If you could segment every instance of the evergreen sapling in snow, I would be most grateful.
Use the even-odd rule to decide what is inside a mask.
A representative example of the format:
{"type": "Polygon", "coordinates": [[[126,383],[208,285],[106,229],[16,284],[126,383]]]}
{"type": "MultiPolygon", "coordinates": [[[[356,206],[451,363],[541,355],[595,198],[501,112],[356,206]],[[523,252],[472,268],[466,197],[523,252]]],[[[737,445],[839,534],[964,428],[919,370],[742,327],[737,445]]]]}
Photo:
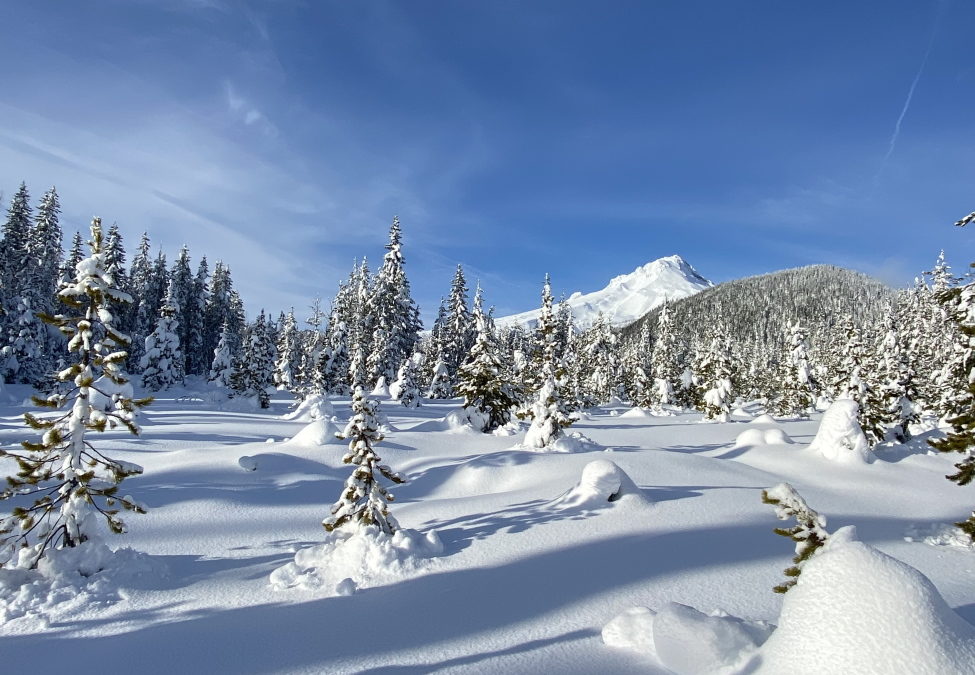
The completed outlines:
{"type": "Polygon", "coordinates": [[[343,463],[355,465],[351,476],[346,481],[341,497],[331,508],[331,515],[323,520],[323,525],[328,532],[347,525],[375,525],[383,533],[391,536],[398,528],[398,524],[388,511],[388,503],[395,499],[379,481],[380,476],[394,483],[405,483],[405,478],[381,463],[381,458],[374,452],[373,445],[383,440],[383,435],[379,430],[380,425],[377,416],[378,402],[369,398],[361,386],[355,389],[352,402],[352,416],[342,433],[336,434],[337,438],[349,441],[349,450],[343,457],[343,463]]]}
{"type": "Polygon", "coordinates": [[[792,560],[793,565],[785,570],[785,575],[790,579],[772,589],[777,593],[785,593],[795,585],[804,564],[811,557],[825,544],[829,536],[826,529],[827,519],[813,510],[790,484],[782,483],[763,491],[762,496],[763,503],[775,506],[776,516],[781,520],[796,519],[796,525],[791,528],[774,528],[775,533],[791,539],[796,542],[795,555],[792,560]]]}
{"type": "Polygon", "coordinates": [[[45,316],[45,320],[58,328],[68,338],[67,349],[75,360],[57,376],[66,390],[43,399],[34,397],[35,403],[48,409],[69,409],[59,416],[42,418],[27,412],[24,418],[29,427],[44,432],[39,442],[23,442],[23,452],[0,450],[0,456],[14,457],[19,467],[17,476],[8,478],[8,486],[0,498],[34,497],[33,505],[15,507],[11,516],[0,522],[0,564],[31,568],[50,550],[76,546],[98,537],[97,521],[100,514],[114,534],[126,531],[118,511],[122,510],[144,513],[144,508],[128,496],[118,496],[119,484],[126,477],[142,473],[141,467],[104,456],[87,437],[87,433],[122,427],[137,435],[136,411],[152,399],[133,400],[117,393],[100,392],[113,402],[107,412],[90,404],[99,380],[121,385],[127,382],[123,368],[128,338],[116,330],[111,305],[131,302],[131,297],[115,288],[105,265],[100,219],[92,221],[91,256],[79,262],[74,282],[66,285],[59,291],[59,299],[78,314],[45,316]]]}

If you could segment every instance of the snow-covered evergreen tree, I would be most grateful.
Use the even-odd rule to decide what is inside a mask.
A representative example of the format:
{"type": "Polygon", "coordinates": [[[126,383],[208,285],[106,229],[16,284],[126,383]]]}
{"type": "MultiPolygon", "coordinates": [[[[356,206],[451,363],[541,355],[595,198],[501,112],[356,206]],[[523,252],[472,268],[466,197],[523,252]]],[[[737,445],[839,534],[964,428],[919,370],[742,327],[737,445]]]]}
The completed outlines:
{"type": "Polygon", "coordinates": [[[178,321],[179,307],[173,296],[173,285],[170,289],[159,311],[159,316],[154,330],[145,340],[145,349],[141,364],[143,386],[150,391],[159,391],[184,383],[184,361],[179,338],[179,325],[178,321]]]}
{"type": "Polygon", "coordinates": [[[920,418],[917,402],[918,394],[915,378],[915,372],[911,363],[909,352],[898,328],[899,324],[897,313],[893,312],[889,319],[884,335],[879,346],[884,365],[883,375],[886,380],[879,390],[883,400],[883,407],[886,414],[884,423],[893,427],[897,440],[902,443],[911,438],[910,425],[918,422],[920,418]]]}
{"type": "Polygon", "coordinates": [[[61,415],[38,417],[31,413],[24,414],[27,425],[44,433],[39,443],[23,442],[23,452],[0,450],[0,456],[14,457],[20,467],[17,477],[8,477],[8,486],[0,498],[35,497],[32,505],[15,508],[11,516],[0,521],[0,566],[31,568],[51,549],[74,547],[98,538],[98,517],[103,515],[111,532],[122,533],[126,528],[118,514],[121,509],[143,513],[144,508],[128,496],[118,496],[119,483],[126,477],[141,473],[141,467],[107,457],[93,447],[88,434],[122,426],[137,435],[136,410],[150,400],[135,401],[117,394],[111,396],[112,408],[106,412],[90,405],[99,377],[120,385],[126,382],[123,366],[128,338],[114,329],[112,305],[131,302],[131,297],[115,289],[111,276],[106,272],[100,219],[92,221],[91,255],[76,266],[76,278],[58,293],[63,302],[78,314],[47,317],[68,339],[68,351],[75,360],[57,376],[67,389],[43,399],[35,398],[35,403],[49,409],[69,409],[61,415]]]}
{"type": "Polygon", "coordinates": [[[213,352],[205,352],[205,335],[206,309],[209,298],[209,266],[207,258],[203,256],[200,261],[190,289],[187,306],[183,308],[183,319],[188,325],[185,335],[186,341],[184,348],[186,355],[186,366],[187,374],[196,375],[205,375],[210,367],[210,357],[213,352]]]}
{"type": "Polygon", "coordinates": [[[220,387],[231,388],[234,371],[235,357],[235,345],[236,341],[230,332],[229,326],[225,323],[218,344],[214,351],[213,358],[209,372],[208,381],[220,387]]]}
{"type": "MultiPolygon", "coordinates": [[[[511,417],[511,411],[517,402],[510,383],[506,381],[495,338],[483,309],[482,291],[479,285],[475,293],[473,308],[473,318],[476,329],[476,338],[468,360],[459,368],[456,391],[463,399],[463,408],[471,412],[470,418],[473,423],[480,422],[481,431],[490,432],[508,423],[511,417]]],[[[556,337],[553,330],[553,350],[556,337]]]]}
{"type": "Polygon", "coordinates": [[[704,419],[725,422],[729,420],[735,392],[732,380],[732,368],[727,337],[722,326],[717,326],[705,349],[701,351],[699,360],[695,370],[700,398],[700,408],[704,415],[704,419]]]}
{"type": "Polygon", "coordinates": [[[447,369],[451,391],[456,382],[457,372],[469,353],[473,342],[473,333],[468,302],[468,290],[462,266],[458,264],[451,286],[450,293],[447,299],[447,315],[442,336],[443,343],[441,351],[437,358],[445,364],[447,369]]]}
{"type": "Polygon", "coordinates": [[[81,233],[76,231],[73,236],[71,245],[59,269],[60,271],[59,276],[61,284],[73,282],[75,272],[77,265],[84,257],[84,253],[83,249],[84,241],[81,233]]]}
{"type": "Polygon", "coordinates": [[[650,363],[650,368],[655,378],[655,385],[653,403],[658,406],[665,405],[679,405],[677,392],[682,386],[681,375],[685,369],[679,337],[674,327],[666,301],[662,306],[657,318],[656,338],[653,345],[650,363]]]}
{"type": "Polygon", "coordinates": [[[411,356],[419,339],[420,328],[419,311],[411,296],[409,282],[405,274],[399,219],[394,216],[382,266],[376,274],[369,299],[369,310],[372,320],[373,339],[367,362],[370,383],[374,383],[383,377],[388,384],[392,382],[402,362],[411,356]]]}
{"type": "Polygon", "coordinates": [[[814,396],[814,381],[808,359],[806,337],[805,331],[798,320],[789,324],[789,334],[785,353],[781,355],[779,385],[777,395],[772,402],[772,412],[781,417],[799,417],[806,418],[815,401],[814,396]]]}
{"type": "Polygon", "coordinates": [[[868,372],[871,365],[878,369],[878,364],[872,363],[875,359],[864,343],[861,330],[854,325],[850,316],[846,315],[841,318],[838,327],[841,335],[845,336],[845,340],[842,359],[838,365],[838,371],[833,383],[834,398],[849,398],[858,402],[860,411],[858,421],[871,446],[882,442],[886,433],[882,423],[885,417],[884,405],[876,384],[871,387],[871,380],[880,380],[875,373],[868,372]]]}
{"type": "Polygon", "coordinates": [[[414,355],[403,361],[399,369],[394,385],[391,389],[396,391],[395,400],[399,400],[402,405],[408,408],[421,407],[421,394],[418,381],[419,370],[418,363],[421,353],[415,353],[414,355]]]}
{"type": "MultiPolygon", "coordinates": [[[[948,421],[952,430],[945,438],[929,441],[929,445],[942,452],[954,452],[963,454],[963,459],[954,466],[958,471],[946,477],[959,485],[969,485],[975,477],[975,281],[969,281],[966,285],[946,288],[937,295],[945,307],[948,314],[957,323],[959,338],[958,349],[964,355],[954,380],[948,383],[952,390],[952,407],[955,412],[948,421]]],[[[955,524],[975,542],[975,511],[969,518],[955,524]]],[[[957,222],[955,226],[965,226],[975,221],[975,212],[957,222]]]]}
{"type": "Polygon", "coordinates": [[[805,563],[811,557],[825,544],[829,536],[826,517],[819,514],[809,506],[797,491],[789,483],[782,483],[763,491],[762,502],[775,506],[776,516],[781,520],[796,519],[796,525],[792,528],[774,528],[775,533],[789,538],[796,542],[796,553],[792,560],[793,565],[784,571],[789,580],[773,588],[776,593],[786,593],[795,585],[805,563]]]}
{"type": "Polygon", "coordinates": [[[396,520],[389,514],[388,505],[394,498],[380,482],[381,477],[395,483],[405,483],[405,478],[381,463],[381,459],[375,452],[372,446],[383,440],[383,434],[379,431],[378,402],[369,398],[361,387],[355,387],[352,403],[352,416],[344,430],[336,437],[349,441],[349,450],[343,457],[343,462],[354,465],[354,470],[344,485],[341,497],[331,508],[331,515],[323,520],[323,525],[328,532],[347,525],[374,525],[383,533],[391,535],[399,528],[396,520]]]}
{"type": "Polygon", "coordinates": [[[552,307],[551,283],[547,274],[542,293],[542,306],[539,322],[538,333],[542,342],[543,356],[541,366],[541,384],[536,393],[534,405],[523,414],[532,419],[531,425],[526,434],[525,445],[532,448],[542,449],[549,446],[564,436],[564,428],[571,425],[572,421],[565,407],[561,387],[564,371],[555,354],[555,320],[552,307]]]}
{"type": "Polygon", "coordinates": [[[284,389],[295,392],[298,384],[297,371],[301,361],[301,341],[293,309],[283,316],[277,338],[277,351],[278,357],[275,363],[274,382],[279,389],[284,389]]]}
{"type": "Polygon", "coordinates": [[[265,314],[263,309],[256,320],[246,328],[242,346],[238,352],[231,377],[231,388],[237,395],[256,398],[261,408],[270,408],[270,399],[267,389],[273,382],[275,348],[272,335],[270,334],[265,314]]]}

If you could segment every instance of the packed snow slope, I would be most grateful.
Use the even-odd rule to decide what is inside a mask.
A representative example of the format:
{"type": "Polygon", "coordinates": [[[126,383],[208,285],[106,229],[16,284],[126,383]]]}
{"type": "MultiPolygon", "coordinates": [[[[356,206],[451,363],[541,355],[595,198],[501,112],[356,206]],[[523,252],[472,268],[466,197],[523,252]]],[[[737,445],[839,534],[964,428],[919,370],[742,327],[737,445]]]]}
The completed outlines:
{"type": "MultiPolygon", "coordinates": [[[[646,263],[629,274],[614,277],[604,289],[586,294],[575,292],[567,300],[577,329],[589,328],[601,312],[610,324],[617,327],[624,326],[638,319],[665,302],[687,297],[713,286],[711,282],[702,277],[691,265],[677,254],[646,263]]],[[[497,326],[501,327],[519,324],[529,327],[536,326],[541,309],[531,311],[496,319],[497,326]]]]}
{"type": "MultiPolygon", "coordinates": [[[[697,413],[658,417],[622,406],[598,407],[572,427],[599,444],[573,454],[515,450],[526,429],[508,436],[483,435],[442,422],[458,401],[427,402],[414,411],[383,399],[390,429],[375,451],[410,482],[393,488],[392,512],[404,528],[437,533],[441,554],[388,568],[357,569],[354,550],[334,561],[340,581],[319,586],[272,584],[272,573],[294,561],[302,549],[312,565],[327,535],[320,524],[351,471],[341,460],[345,444],[303,430],[322,421],[306,416],[288,420],[289,396],[276,395],[269,411],[233,409],[183,390],[164,394],[142,415],[143,433],[138,439],[117,431],[90,437],[109,456],[144,465],[145,474],[125,481],[123,491],[149,506],[147,515],[126,514],[129,533],[109,538],[111,545],[146,552],[150,565],[122,555],[135,573],[79,580],[79,588],[46,595],[38,585],[0,596],[0,651],[3,673],[65,672],[212,673],[667,673],[656,657],[605,644],[600,632],[613,618],[638,605],[674,615],[674,602],[709,613],[719,609],[746,620],[778,622],[783,597],[772,592],[793,554],[794,543],[771,532],[783,524],[760,499],[762,490],[787,480],[829,521],[830,529],[855,524],[861,541],[920,570],[964,621],[975,621],[975,553],[941,536],[943,525],[968,516],[975,492],[946,482],[952,458],[927,454],[922,436],[906,448],[883,449],[874,463],[838,464],[808,449],[820,420],[775,422],[750,405],[726,424],[701,423],[697,413]]],[[[0,442],[7,446],[34,435],[22,425],[19,399],[0,406],[0,442]]],[[[349,416],[349,400],[331,401],[340,423],[349,416]]],[[[907,664],[897,672],[920,672],[907,664]]],[[[873,622],[859,629],[869,637],[873,622]]]]}

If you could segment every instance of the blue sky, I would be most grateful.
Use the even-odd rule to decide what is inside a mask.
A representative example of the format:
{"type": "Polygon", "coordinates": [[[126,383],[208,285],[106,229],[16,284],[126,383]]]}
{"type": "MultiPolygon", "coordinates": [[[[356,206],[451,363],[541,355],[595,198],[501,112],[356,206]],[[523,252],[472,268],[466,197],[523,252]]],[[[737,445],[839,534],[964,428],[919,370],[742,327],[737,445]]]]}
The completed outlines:
{"type": "Polygon", "coordinates": [[[315,295],[330,298],[358,255],[378,265],[393,213],[403,221],[408,273],[426,318],[433,312],[459,261],[482,285],[500,315],[536,307],[542,277],[551,272],[556,292],[590,291],[650,260],[677,252],[714,282],[821,261],[851,267],[903,285],[931,264],[942,247],[959,271],[975,256],[975,234],[949,225],[975,208],[975,53],[970,49],[975,3],[959,0],[821,3],[658,1],[337,1],[123,0],[76,3],[39,0],[7,6],[0,32],[5,57],[0,115],[0,186],[8,195],[25,179],[37,197],[53,183],[62,195],[66,230],[79,229],[94,213],[120,225],[132,252],[143,229],[172,255],[186,242],[193,255],[228,261],[250,310],[305,307],[315,295]]]}

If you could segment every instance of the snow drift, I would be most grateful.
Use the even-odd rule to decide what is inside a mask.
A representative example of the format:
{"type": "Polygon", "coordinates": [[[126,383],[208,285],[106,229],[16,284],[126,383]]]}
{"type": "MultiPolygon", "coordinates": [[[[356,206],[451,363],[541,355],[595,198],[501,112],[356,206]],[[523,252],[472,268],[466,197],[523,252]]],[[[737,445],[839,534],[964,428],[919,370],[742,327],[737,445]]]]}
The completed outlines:
{"type": "Polygon", "coordinates": [[[550,502],[551,507],[559,510],[574,509],[595,509],[626,498],[638,501],[645,501],[642,493],[629,476],[614,463],[607,460],[594,460],[584,467],[579,483],[565,493],[550,502]]]}
{"type": "Polygon", "coordinates": [[[843,463],[868,463],[872,458],[867,441],[858,422],[859,407],[857,402],[851,399],[840,399],[833,402],[823,415],[819,429],[809,449],[820,454],[827,459],[843,463]]]}

